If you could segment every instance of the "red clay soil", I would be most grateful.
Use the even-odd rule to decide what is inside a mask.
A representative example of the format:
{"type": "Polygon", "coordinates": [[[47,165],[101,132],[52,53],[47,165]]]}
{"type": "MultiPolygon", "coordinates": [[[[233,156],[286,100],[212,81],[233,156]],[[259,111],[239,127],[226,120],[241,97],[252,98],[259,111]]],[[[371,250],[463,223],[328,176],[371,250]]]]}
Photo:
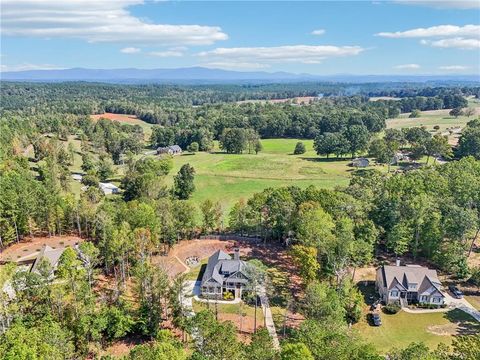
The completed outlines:
{"type": "Polygon", "coordinates": [[[166,256],[155,256],[151,259],[153,263],[161,267],[172,277],[189,270],[189,268],[185,264],[186,259],[192,257],[197,257],[200,261],[209,257],[217,250],[222,250],[227,252],[231,252],[234,246],[234,241],[208,240],[184,240],[172,247],[166,256]]]}
{"type": "Polygon", "coordinates": [[[24,238],[21,242],[12,244],[5,249],[1,250],[0,255],[0,262],[14,261],[14,262],[33,257],[40,251],[43,245],[47,245],[53,248],[71,247],[83,241],[83,239],[77,236],[71,235],[67,235],[63,236],[42,237],[24,238]]]}
{"type": "Polygon", "coordinates": [[[106,113],[102,114],[98,114],[92,115],[90,116],[92,120],[96,121],[102,118],[105,119],[127,123],[138,124],[139,120],[135,115],[119,114],[109,113],[106,113]]]}

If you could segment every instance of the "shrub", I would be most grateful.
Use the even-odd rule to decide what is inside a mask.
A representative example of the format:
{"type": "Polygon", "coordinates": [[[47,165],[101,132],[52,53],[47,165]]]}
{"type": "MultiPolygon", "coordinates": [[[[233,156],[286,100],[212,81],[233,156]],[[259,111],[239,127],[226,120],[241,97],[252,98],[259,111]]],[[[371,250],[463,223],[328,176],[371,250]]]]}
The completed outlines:
{"type": "Polygon", "coordinates": [[[409,116],[409,118],[416,118],[420,117],[421,113],[420,110],[416,109],[414,109],[409,116]]]}
{"type": "Polygon", "coordinates": [[[401,308],[399,304],[397,303],[390,303],[392,304],[388,304],[383,307],[383,311],[388,314],[395,314],[399,312],[401,308]]]}
{"type": "Polygon", "coordinates": [[[223,293],[223,299],[226,300],[232,300],[234,299],[234,295],[231,292],[227,291],[223,293]]]}
{"type": "Polygon", "coordinates": [[[294,153],[295,155],[304,154],[306,151],[305,145],[301,142],[297,142],[296,147],[295,145],[294,153]]]}
{"type": "Polygon", "coordinates": [[[191,153],[195,153],[195,152],[199,151],[199,144],[196,142],[192,142],[191,144],[187,146],[187,151],[191,153]]]}
{"type": "Polygon", "coordinates": [[[439,130],[440,128],[440,126],[438,125],[436,125],[432,128],[435,130],[439,130]]]}
{"type": "Polygon", "coordinates": [[[480,286],[480,267],[475,267],[470,270],[471,274],[471,276],[468,281],[478,286],[480,286]]]}

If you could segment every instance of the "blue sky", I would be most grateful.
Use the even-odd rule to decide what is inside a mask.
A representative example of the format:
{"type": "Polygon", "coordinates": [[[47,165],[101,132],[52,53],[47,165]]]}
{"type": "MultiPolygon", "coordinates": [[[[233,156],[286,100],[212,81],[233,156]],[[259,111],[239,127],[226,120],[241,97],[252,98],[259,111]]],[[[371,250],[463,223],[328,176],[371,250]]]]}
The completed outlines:
{"type": "Polygon", "coordinates": [[[480,74],[480,1],[312,1],[308,2],[294,1],[236,2],[109,0],[2,0],[0,61],[2,71],[80,67],[91,68],[165,68],[199,66],[247,71],[285,71],[299,73],[325,74],[480,74]]]}

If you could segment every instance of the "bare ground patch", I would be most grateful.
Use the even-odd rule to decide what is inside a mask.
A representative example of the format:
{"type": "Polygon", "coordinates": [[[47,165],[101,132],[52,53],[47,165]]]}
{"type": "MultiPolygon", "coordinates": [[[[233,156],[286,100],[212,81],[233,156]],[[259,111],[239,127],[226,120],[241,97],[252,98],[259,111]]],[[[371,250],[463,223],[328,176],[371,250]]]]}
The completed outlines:
{"type": "Polygon", "coordinates": [[[18,262],[26,261],[35,257],[44,245],[47,245],[53,248],[58,248],[71,247],[85,240],[74,235],[67,235],[63,236],[37,237],[23,239],[21,242],[13,244],[2,250],[0,254],[0,263],[9,261],[18,262]]]}

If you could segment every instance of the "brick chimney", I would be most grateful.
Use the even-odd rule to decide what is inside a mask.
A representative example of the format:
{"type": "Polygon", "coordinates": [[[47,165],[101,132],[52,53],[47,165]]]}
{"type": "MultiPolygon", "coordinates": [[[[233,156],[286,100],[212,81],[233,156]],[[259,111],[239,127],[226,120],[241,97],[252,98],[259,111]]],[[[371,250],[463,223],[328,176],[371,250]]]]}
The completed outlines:
{"type": "Polygon", "coordinates": [[[398,257],[396,260],[396,265],[397,267],[401,265],[400,259],[398,257]]]}

